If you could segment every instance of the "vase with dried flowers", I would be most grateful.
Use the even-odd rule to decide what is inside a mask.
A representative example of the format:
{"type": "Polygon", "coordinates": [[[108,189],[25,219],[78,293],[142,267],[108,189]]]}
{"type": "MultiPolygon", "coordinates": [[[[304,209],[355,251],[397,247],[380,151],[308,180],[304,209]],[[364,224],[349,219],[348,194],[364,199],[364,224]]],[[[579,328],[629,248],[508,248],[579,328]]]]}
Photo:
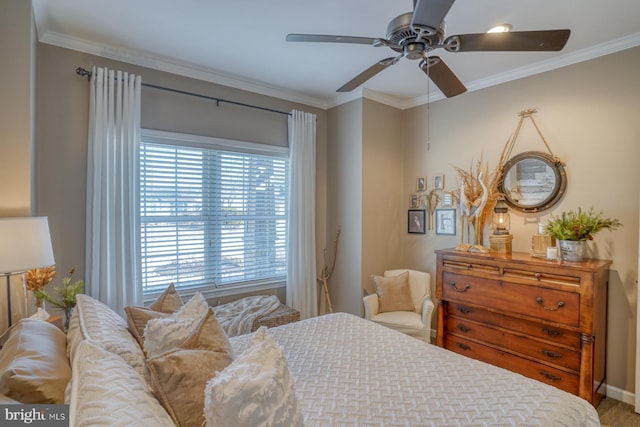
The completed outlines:
{"type": "Polygon", "coordinates": [[[62,288],[54,288],[53,295],[48,294],[44,289],[39,289],[34,292],[35,297],[40,299],[63,311],[65,316],[64,330],[68,330],[69,323],[72,312],[76,304],[76,296],[84,290],[84,280],[77,280],[72,283],[72,276],[75,270],[71,268],[68,273],[68,274],[63,280],[62,288]]]}
{"type": "Polygon", "coordinates": [[[25,272],[25,286],[27,291],[31,291],[34,296],[36,309],[42,307],[42,299],[35,295],[36,291],[43,289],[53,279],[56,274],[55,264],[54,266],[32,269],[25,272]]]}

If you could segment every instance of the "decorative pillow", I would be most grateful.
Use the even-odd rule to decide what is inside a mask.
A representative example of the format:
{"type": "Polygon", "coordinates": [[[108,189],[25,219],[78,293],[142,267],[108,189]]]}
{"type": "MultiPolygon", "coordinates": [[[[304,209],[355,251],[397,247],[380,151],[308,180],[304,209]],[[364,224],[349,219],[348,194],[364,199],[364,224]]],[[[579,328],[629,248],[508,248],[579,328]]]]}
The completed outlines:
{"type": "Polygon", "coordinates": [[[205,391],[204,413],[207,427],[221,426],[228,427],[261,426],[303,426],[303,417],[295,395],[294,385],[281,349],[267,333],[265,327],[260,327],[246,350],[225,369],[207,383],[205,391]]]}
{"type": "Polygon", "coordinates": [[[180,296],[177,292],[173,283],[171,283],[165,290],[149,307],[149,309],[159,312],[168,313],[172,313],[176,311],[183,306],[183,302],[180,296]]]}
{"type": "Polygon", "coordinates": [[[67,338],[69,350],[69,358],[73,361],[75,357],[75,352],[80,342],[84,340],[90,340],[101,348],[120,356],[126,361],[144,377],[147,375],[145,356],[137,341],[129,331],[125,322],[117,313],[101,302],[85,294],[77,294],[77,304],[71,317],[67,338]]]}
{"type": "Polygon", "coordinates": [[[32,319],[22,319],[9,330],[7,339],[0,353],[0,393],[10,398],[24,403],[35,404],[59,404],[64,403],[64,395],[65,389],[71,377],[71,369],[66,353],[66,335],[55,326],[44,321],[32,319]]]}
{"type": "Polygon", "coordinates": [[[133,306],[128,306],[124,308],[127,318],[129,329],[142,348],[144,344],[144,330],[148,321],[154,318],[161,318],[166,317],[178,310],[183,306],[183,301],[177,292],[172,282],[165,290],[148,308],[133,306]]]}
{"type": "Polygon", "coordinates": [[[416,311],[411,296],[411,291],[409,283],[409,271],[395,276],[386,277],[374,275],[371,276],[374,282],[379,301],[379,313],[398,311],[416,311]]]}
{"type": "Polygon", "coordinates": [[[143,347],[147,357],[152,357],[174,348],[183,343],[193,330],[198,323],[207,313],[209,306],[203,296],[198,291],[194,296],[176,312],[164,318],[150,319],[147,323],[143,334],[144,342],[143,347]]]}
{"type": "Polygon", "coordinates": [[[231,346],[227,337],[216,319],[213,308],[210,308],[207,313],[184,343],[176,349],[163,353],[148,360],[152,384],[156,395],[177,426],[204,426],[203,408],[204,404],[204,390],[207,382],[232,362],[232,355],[231,346]]]}
{"type": "Polygon", "coordinates": [[[147,322],[152,319],[168,317],[170,314],[149,309],[149,308],[133,306],[128,306],[124,308],[125,313],[126,313],[129,330],[138,342],[140,347],[144,347],[144,332],[147,322]]]}
{"type": "Polygon", "coordinates": [[[78,427],[91,426],[139,427],[157,426],[162,427],[174,426],[170,417],[155,397],[146,381],[127,363],[120,357],[95,345],[90,341],[82,341],[77,347],[77,355],[73,363],[73,376],[71,381],[70,418],[69,425],[78,427]]]}

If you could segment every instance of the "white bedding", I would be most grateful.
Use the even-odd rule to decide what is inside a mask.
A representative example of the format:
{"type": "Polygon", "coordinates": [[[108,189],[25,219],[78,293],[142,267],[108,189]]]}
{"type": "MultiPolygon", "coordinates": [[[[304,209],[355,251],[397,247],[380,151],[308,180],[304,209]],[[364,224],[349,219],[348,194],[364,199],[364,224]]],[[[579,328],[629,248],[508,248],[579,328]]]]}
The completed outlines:
{"type": "MultiPolygon", "coordinates": [[[[471,359],[423,342],[352,315],[337,313],[274,328],[268,331],[282,347],[295,384],[295,390],[303,413],[306,426],[439,426],[550,426],[587,427],[600,425],[597,413],[589,403],[582,399],[540,382],[526,378],[518,374],[471,359]]],[[[239,354],[246,346],[251,335],[230,338],[235,353],[239,354]]]]}

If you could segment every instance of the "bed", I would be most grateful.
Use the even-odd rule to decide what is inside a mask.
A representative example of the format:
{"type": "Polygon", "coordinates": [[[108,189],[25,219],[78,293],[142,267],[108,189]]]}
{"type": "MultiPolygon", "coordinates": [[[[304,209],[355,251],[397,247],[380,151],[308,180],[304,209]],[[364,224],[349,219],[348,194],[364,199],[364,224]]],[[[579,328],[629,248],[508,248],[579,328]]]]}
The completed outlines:
{"type": "MultiPolygon", "coordinates": [[[[349,314],[335,313],[267,329],[266,333],[282,351],[305,426],[574,426],[588,427],[601,425],[596,410],[583,399],[521,375],[459,355],[349,314]]],[[[156,398],[148,377],[144,354],[123,319],[92,298],[82,295],[72,318],[66,341],[71,363],[71,380],[66,392],[72,426],[170,426],[175,424],[156,398]]],[[[234,355],[242,355],[255,338],[255,333],[229,338],[234,355]]]]}

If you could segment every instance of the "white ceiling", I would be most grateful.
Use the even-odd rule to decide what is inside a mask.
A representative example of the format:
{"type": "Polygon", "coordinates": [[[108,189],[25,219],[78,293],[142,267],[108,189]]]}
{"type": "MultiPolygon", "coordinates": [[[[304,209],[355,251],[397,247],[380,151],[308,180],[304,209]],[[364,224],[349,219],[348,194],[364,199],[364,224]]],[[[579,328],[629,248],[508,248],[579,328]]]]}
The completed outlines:
{"type": "MultiPolygon", "coordinates": [[[[365,95],[404,108],[426,102],[428,90],[431,101],[443,97],[433,83],[429,84],[417,62],[405,58],[376,76],[352,93],[338,94],[334,91],[376,61],[395,55],[389,48],[329,43],[291,43],[284,41],[287,33],[335,34],[378,38],[385,36],[388,22],[398,15],[412,10],[412,0],[180,0],[82,0],[33,0],[36,25],[40,41],[89,53],[325,108],[365,95]]],[[[441,49],[437,51],[470,91],[640,45],[640,0],[456,0],[446,18],[446,35],[484,32],[495,24],[510,23],[515,31],[569,28],[573,32],[562,52],[506,53],[481,52],[449,53],[441,49]]]]}

